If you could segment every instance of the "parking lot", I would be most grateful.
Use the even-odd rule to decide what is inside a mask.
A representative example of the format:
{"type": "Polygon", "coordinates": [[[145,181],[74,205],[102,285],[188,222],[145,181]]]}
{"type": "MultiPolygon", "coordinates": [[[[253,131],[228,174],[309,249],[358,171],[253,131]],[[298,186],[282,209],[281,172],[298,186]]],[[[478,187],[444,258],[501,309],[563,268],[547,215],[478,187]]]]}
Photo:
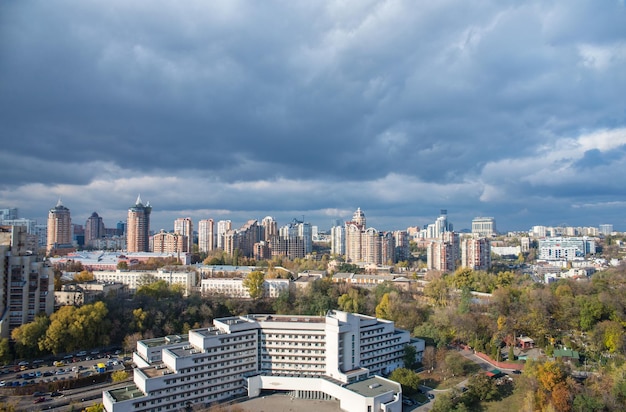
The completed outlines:
{"type": "Polygon", "coordinates": [[[124,359],[119,357],[120,353],[93,351],[89,353],[80,352],[55,360],[36,360],[32,362],[23,361],[17,364],[0,369],[0,387],[12,388],[63,381],[96,375],[103,372],[115,370],[124,369],[124,359]]]}

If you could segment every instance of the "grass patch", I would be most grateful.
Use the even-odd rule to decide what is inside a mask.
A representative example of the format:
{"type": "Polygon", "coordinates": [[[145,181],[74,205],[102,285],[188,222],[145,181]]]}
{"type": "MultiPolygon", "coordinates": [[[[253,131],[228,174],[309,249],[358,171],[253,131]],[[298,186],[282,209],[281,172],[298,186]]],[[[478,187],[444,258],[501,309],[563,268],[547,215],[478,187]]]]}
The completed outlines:
{"type": "Polygon", "coordinates": [[[422,385],[435,389],[443,390],[444,389],[449,389],[453,387],[461,382],[467,378],[466,376],[445,377],[439,372],[434,371],[430,373],[426,372],[422,372],[418,374],[420,378],[422,385]]]}

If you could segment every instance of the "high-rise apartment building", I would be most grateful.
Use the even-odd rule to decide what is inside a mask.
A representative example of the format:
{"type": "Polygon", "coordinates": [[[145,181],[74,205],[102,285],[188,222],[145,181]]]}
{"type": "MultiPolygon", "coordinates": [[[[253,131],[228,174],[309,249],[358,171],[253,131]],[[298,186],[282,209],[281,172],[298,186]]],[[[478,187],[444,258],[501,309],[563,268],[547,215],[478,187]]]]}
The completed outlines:
{"type": "Polygon", "coordinates": [[[184,252],[193,252],[193,236],[193,223],[191,218],[179,218],[175,220],[174,225],[174,233],[178,233],[179,235],[186,236],[184,247],[184,252]]]}
{"type": "Polygon", "coordinates": [[[278,228],[277,223],[274,218],[270,216],[266,216],[266,217],[262,219],[261,224],[263,231],[263,240],[269,242],[273,237],[278,236],[278,228]]]}
{"type": "Polygon", "coordinates": [[[225,250],[224,244],[224,235],[229,231],[232,229],[232,224],[231,220],[221,220],[217,222],[217,248],[219,248],[225,250]]]}
{"type": "Polygon", "coordinates": [[[150,216],[152,209],[148,201],[144,206],[139,195],[135,204],[129,208],[126,227],[126,245],[128,252],[146,252],[150,251],[150,216]]]}
{"type": "Polygon", "coordinates": [[[91,246],[94,241],[98,239],[102,238],[106,236],[105,230],[105,226],[101,217],[94,211],[91,216],[87,219],[85,227],[85,237],[84,242],[86,246],[91,246]]]}
{"type": "Polygon", "coordinates": [[[198,243],[199,251],[202,252],[207,253],[213,250],[217,247],[216,240],[215,223],[213,219],[203,219],[198,222],[198,243]]]}
{"type": "Polygon", "coordinates": [[[51,268],[35,253],[27,246],[32,242],[28,240],[29,235],[24,226],[0,226],[0,310],[2,314],[0,320],[0,337],[9,338],[12,330],[24,324],[34,321],[36,315],[40,313],[52,314],[54,309],[54,276],[51,268]]]}
{"type": "Polygon", "coordinates": [[[466,238],[461,241],[461,266],[467,268],[474,270],[481,270],[485,271],[489,269],[491,262],[491,252],[489,239],[483,238],[466,238]]]}
{"type": "Polygon", "coordinates": [[[345,227],[340,225],[331,227],[331,254],[336,255],[345,255],[345,227]]]}
{"type": "Polygon", "coordinates": [[[600,224],[599,227],[599,233],[600,233],[605,236],[610,236],[613,231],[613,224],[600,224]]]}
{"type": "Polygon", "coordinates": [[[158,253],[170,253],[174,254],[179,253],[186,253],[188,245],[187,236],[177,233],[168,233],[163,230],[153,236],[152,243],[153,252],[158,253]]]}
{"type": "Polygon", "coordinates": [[[46,251],[49,255],[56,251],[63,250],[71,248],[72,242],[72,228],[70,210],[62,204],[61,200],[59,199],[56,206],[49,210],[47,228],[47,244],[46,251]]]}

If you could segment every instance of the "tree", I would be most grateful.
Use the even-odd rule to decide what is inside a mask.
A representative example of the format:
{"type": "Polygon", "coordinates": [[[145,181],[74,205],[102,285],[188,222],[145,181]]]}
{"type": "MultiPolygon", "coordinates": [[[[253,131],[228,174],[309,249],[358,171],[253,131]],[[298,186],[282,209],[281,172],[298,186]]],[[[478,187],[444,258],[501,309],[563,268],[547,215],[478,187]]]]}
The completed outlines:
{"type": "Polygon", "coordinates": [[[86,270],[84,270],[74,276],[74,280],[77,282],[85,282],[92,281],[94,280],[94,276],[93,272],[90,272],[86,270]]]}
{"type": "Polygon", "coordinates": [[[101,403],[97,403],[84,409],[84,412],[105,412],[104,405],[101,403]]]}
{"type": "Polygon", "coordinates": [[[12,357],[10,346],[8,338],[1,338],[0,341],[0,362],[3,366],[7,364],[11,361],[12,357]]]}
{"type": "Polygon", "coordinates": [[[494,380],[486,375],[485,373],[479,373],[470,378],[467,384],[467,390],[468,388],[467,396],[474,401],[490,401],[496,399],[498,395],[498,388],[494,380]]]}
{"type": "Polygon", "coordinates": [[[382,297],[379,303],[376,307],[375,311],[377,316],[375,317],[388,320],[393,320],[392,305],[390,297],[390,293],[385,293],[382,297]]]}
{"type": "Polygon", "coordinates": [[[393,371],[389,377],[392,380],[401,384],[403,393],[410,395],[418,392],[420,379],[418,375],[413,371],[406,368],[398,368],[393,371]]]}
{"type": "Polygon", "coordinates": [[[265,280],[264,279],[264,273],[260,271],[251,271],[246,277],[243,281],[243,285],[248,291],[252,299],[257,299],[263,297],[264,293],[264,289],[263,285],[265,280]]]}
{"type": "Polygon", "coordinates": [[[425,368],[432,370],[435,368],[436,364],[436,353],[435,347],[431,346],[426,346],[422,357],[422,362],[425,368]]]}
{"type": "Polygon", "coordinates": [[[50,323],[49,317],[45,316],[37,316],[34,321],[20,326],[12,331],[11,336],[16,344],[16,350],[19,357],[32,357],[38,355],[40,351],[39,342],[44,338],[50,323]]]}
{"type": "Polygon", "coordinates": [[[405,368],[409,369],[413,369],[416,363],[416,356],[417,352],[416,347],[410,344],[406,344],[404,347],[404,355],[403,359],[405,368]]]}
{"type": "Polygon", "coordinates": [[[118,371],[114,371],[111,375],[111,378],[114,383],[119,382],[121,382],[127,379],[128,379],[128,373],[124,370],[116,370],[118,371]]]}
{"type": "Polygon", "coordinates": [[[424,295],[432,299],[437,306],[446,306],[448,302],[449,287],[446,281],[442,278],[438,278],[430,281],[424,288],[424,295]]]}

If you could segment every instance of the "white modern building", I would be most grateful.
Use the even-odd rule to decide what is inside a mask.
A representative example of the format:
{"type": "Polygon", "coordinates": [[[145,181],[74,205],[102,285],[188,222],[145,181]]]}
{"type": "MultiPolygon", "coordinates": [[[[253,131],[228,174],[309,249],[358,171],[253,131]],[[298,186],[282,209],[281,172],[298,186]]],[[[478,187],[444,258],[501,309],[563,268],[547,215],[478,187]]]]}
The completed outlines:
{"type": "Polygon", "coordinates": [[[321,399],[337,399],[341,410],[359,412],[365,411],[402,412],[402,393],[400,385],[377,375],[386,374],[403,365],[404,347],[409,344],[415,346],[420,360],[424,349],[424,341],[410,338],[409,332],[395,328],[393,322],[362,315],[330,310],[326,316],[254,315],[216,319],[212,327],[193,330],[187,335],[139,341],[134,356],[134,385],[103,392],[103,404],[107,412],[129,412],[178,410],[187,406],[208,404],[242,396],[255,397],[261,395],[263,390],[283,391],[294,398],[321,399]]]}
{"type": "Polygon", "coordinates": [[[579,258],[583,258],[587,255],[591,254],[592,255],[596,253],[595,240],[585,237],[558,237],[556,238],[547,238],[539,241],[539,259],[546,260],[565,260],[570,261],[579,258]]]}
{"type": "Polygon", "coordinates": [[[129,292],[134,293],[138,287],[152,280],[163,280],[169,285],[179,284],[183,287],[187,294],[194,288],[198,286],[199,275],[194,271],[173,271],[162,269],[157,270],[145,271],[116,270],[114,271],[93,271],[94,279],[99,282],[108,282],[121,283],[127,285],[129,292]]]}
{"type": "MultiPolygon", "coordinates": [[[[244,285],[244,278],[238,277],[236,278],[209,278],[201,280],[201,291],[203,295],[217,294],[235,298],[250,298],[249,290],[244,285]]],[[[277,298],[281,292],[289,289],[291,280],[287,279],[265,279],[263,283],[264,293],[264,297],[277,298]]]]}

